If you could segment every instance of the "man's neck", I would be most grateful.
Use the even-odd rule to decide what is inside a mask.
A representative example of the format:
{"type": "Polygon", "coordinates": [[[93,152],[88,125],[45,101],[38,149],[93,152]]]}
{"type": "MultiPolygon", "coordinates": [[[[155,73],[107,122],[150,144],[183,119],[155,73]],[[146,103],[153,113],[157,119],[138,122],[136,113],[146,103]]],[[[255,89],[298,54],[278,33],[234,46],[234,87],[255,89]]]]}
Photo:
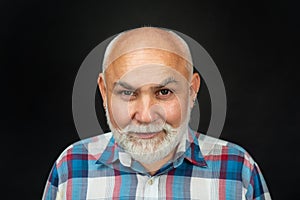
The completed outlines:
{"type": "Polygon", "coordinates": [[[151,176],[153,175],[169,161],[173,159],[174,155],[174,154],[176,150],[175,149],[172,151],[164,158],[163,159],[153,163],[148,164],[142,163],[141,164],[146,170],[147,171],[148,171],[151,176]]]}
{"type": "Polygon", "coordinates": [[[150,175],[152,175],[156,174],[156,172],[164,166],[168,161],[172,160],[177,159],[180,154],[176,155],[174,154],[178,151],[183,152],[185,152],[186,148],[186,141],[188,136],[187,132],[181,139],[181,140],[174,150],[173,150],[164,158],[163,159],[153,163],[147,164],[145,163],[141,163],[142,166],[148,171],[150,175]]]}

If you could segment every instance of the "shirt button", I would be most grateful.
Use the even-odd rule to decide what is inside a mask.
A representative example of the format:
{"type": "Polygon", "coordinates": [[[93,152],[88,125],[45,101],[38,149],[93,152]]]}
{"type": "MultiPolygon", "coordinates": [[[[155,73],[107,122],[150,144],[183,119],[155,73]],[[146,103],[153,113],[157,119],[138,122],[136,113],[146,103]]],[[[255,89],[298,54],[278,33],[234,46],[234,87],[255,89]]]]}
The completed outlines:
{"type": "Polygon", "coordinates": [[[148,182],[149,185],[152,185],[153,183],[153,179],[149,179],[148,182]]]}

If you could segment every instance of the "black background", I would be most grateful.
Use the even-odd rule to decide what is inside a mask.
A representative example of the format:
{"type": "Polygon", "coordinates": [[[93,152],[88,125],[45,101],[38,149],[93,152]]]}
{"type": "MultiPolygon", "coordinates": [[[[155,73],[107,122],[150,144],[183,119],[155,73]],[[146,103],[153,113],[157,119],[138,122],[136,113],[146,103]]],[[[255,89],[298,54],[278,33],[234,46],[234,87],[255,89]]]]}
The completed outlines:
{"type": "MultiPolygon", "coordinates": [[[[157,26],[177,30],[193,38],[205,48],[217,65],[224,81],[227,94],[227,117],[221,138],[237,143],[245,148],[259,164],[266,180],[273,199],[295,199],[299,194],[299,157],[298,153],[299,107],[298,70],[297,57],[299,53],[297,44],[299,29],[298,5],[284,1],[232,1],[228,2],[204,1],[195,2],[183,1],[159,1],[119,2],[89,1],[78,3],[71,1],[29,1],[7,0],[0,3],[1,37],[0,81],[1,85],[1,168],[2,176],[1,185],[2,195],[8,194],[10,199],[40,199],[50,170],[58,155],[69,145],[79,139],[74,124],[72,114],[72,89],[77,72],[83,60],[94,47],[112,35],[128,29],[144,26],[157,26]]],[[[208,98],[204,85],[198,98],[201,104],[201,96],[208,98]]],[[[199,129],[205,132],[208,117],[199,129]]],[[[206,105],[203,110],[209,112],[206,105]]]]}

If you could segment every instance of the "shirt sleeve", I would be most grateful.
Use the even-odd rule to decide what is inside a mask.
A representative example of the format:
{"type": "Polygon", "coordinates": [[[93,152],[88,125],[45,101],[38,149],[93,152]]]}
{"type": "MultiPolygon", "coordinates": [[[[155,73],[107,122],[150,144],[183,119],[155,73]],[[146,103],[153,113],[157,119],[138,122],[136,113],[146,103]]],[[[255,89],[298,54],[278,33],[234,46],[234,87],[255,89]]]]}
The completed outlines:
{"type": "Polygon", "coordinates": [[[249,200],[271,200],[271,197],[269,192],[264,178],[256,162],[255,164],[255,161],[253,167],[251,171],[249,171],[250,177],[248,178],[248,182],[246,190],[246,199],[249,200]]]}
{"type": "Polygon", "coordinates": [[[42,200],[53,200],[57,199],[58,187],[58,175],[56,163],[55,163],[52,168],[46,184],[43,195],[42,200]]]}

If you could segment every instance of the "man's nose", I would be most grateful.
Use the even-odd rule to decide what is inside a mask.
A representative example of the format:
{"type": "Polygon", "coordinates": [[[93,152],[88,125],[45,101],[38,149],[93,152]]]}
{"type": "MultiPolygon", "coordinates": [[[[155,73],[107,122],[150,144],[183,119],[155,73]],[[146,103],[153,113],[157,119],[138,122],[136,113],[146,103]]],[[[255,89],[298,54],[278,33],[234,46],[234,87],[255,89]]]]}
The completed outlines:
{"type": "Polygon", "coordinates": [[[161,117],[162,113],[161,113],[163,109],[158,105],[154,97],[152,97],[149,95],[141,95],[132,106],[132,119],[138,122],[138,123],[145,124],[150,123],[157,120],[157,119],[161,117]]]}

